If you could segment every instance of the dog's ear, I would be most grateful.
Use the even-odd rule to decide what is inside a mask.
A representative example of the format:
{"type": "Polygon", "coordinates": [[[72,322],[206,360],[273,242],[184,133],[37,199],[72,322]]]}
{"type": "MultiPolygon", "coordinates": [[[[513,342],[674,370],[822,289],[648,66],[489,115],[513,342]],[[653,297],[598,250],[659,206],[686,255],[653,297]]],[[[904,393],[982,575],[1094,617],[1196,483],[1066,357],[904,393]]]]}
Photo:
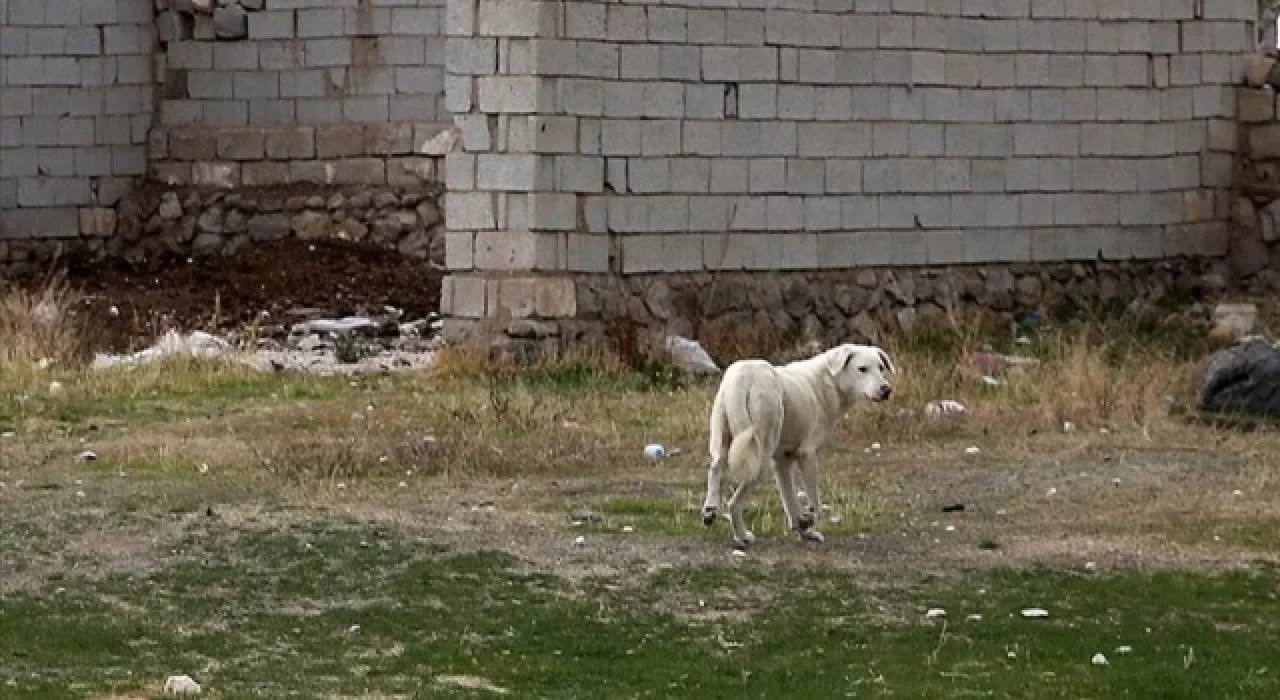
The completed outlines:
{"type": "Polygon", "coordinates": [[[827,369],[832,376],[837,376],[847,368],[854,356],[854,349],[846,345],[842,345],[828,351],[827,356],[827,369]]]}
{"type": "Polygon", "coordinates": [[[881,349],[877,348],[878,355],[882,364],[882,371],[886,371],[891,374],[896,374],[896,369],[889,356],[886,352],[881,349]]]}

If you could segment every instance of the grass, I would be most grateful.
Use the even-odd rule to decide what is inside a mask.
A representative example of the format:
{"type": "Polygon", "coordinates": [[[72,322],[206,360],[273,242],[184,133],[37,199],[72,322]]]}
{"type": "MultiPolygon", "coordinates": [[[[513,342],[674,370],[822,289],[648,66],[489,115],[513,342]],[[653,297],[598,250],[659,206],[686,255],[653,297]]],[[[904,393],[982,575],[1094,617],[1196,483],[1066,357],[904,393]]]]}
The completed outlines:
{"type": "Polygon", "coordinates": [[[1196,362],[1211,347],[1202,330],[1141,327],[1105,317],[1059,320],[1035,330],[955,321],[883,342],[900,368],[892,403],[858,408],[843,424],[823,465],[825,547],[807,548],[782,532],[777,497],[765,489],[747,513],[760,540],[746,558],[731,557],[727,527],[700,524],[706,415],[715,384],[688,380],[658,363],[634,369],[594,356],[550,358],[520,372],[466,352],[448,353],[431,372],[352,380],[257,374],[231,363],[171,361],[129,370],[90,371],[84,332],[67,316],[35,313],[43,298],[74,306],[72,291],[9,297],[0,310],[0,603],[0,697],[151,698],[169,673],[191,673],[213,697],[476,697],[690,697],[897,696],[1272,698],[1278,691],[1276,551],[1280,550],[1280,437],[1267,426],[1247,433],[1186,419],[1168,409],[1168,395],[1189,404],[1196,362]],[[1041,364],[1010,372],[1000,387],[984,387],[967,360],[983,346],[1034,356],[1041,364]],[[924,415],[926,401],[963,401],[966,416],[940,419],[924,415]],[[671,457],[651,463],[640,452],[649,441],[665,444],[671,457]],[[1031,605],[1051,611],[1048,621],[1026,621],[1017,612],[1031,605]],[[575,527],[569,516],[584,508],[600,519],[575,527]],[[924,619],[931,607],[946,608],[946,619],[924,619]]]}

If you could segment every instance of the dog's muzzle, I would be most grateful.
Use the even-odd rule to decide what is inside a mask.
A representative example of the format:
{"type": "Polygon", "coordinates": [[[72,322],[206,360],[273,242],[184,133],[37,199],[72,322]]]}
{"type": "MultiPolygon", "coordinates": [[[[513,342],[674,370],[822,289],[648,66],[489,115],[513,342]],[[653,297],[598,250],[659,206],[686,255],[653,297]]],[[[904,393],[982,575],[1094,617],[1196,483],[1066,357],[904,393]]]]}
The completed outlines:
{"type": "Polygon", "coordinates": [[[893,391],[891,385],[884,385],[881,389],[878,395],[877,400],[882,401],[888,400],[891,396],[893,391]]]}

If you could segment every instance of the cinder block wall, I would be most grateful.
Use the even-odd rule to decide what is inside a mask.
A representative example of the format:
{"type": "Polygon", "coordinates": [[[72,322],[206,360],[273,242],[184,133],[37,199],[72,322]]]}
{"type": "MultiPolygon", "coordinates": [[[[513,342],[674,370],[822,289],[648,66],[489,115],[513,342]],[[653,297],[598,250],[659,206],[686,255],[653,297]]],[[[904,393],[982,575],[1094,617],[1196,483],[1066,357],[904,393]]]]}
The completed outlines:
{"type": "Polygon", "coordinates": [[[341,238],[393,247],[415,256],[443,259],[439,161],[452,146],[453,134],[444,111],[444,0],[0,0],[0,223],[0,262],[36,263],[73,250],[139,259],[160,252],[203,255],[234,252],[249,242],[288,238],[341,238]]]}
{"type": "Polygon", "coordinates": [[[721,0],[624,3],[448,0],[447,107],[458,115],[463,151],[448,158],[446,311],[461,322],[494,317],[550,321],[611,313],[586,299],[602,274],[612,279],[680,273],[710,277],[733,271],[813,271],[867,267],[979,265],[1160,258],[1225,253],[1235,129],[1235,83],[1254,40],[1255,0],[954,0],[811,0],[739,3],[721,0]]]}
{"type": "Polygon", "coordinates": [[[146,143],[152,115],[154,30],[151,0],[0,0],[0,249],[7,248],[6,240],[39,238],[58,242],[109,235],[115,229],[114,207],[136,178],[147,171],[146,143]]]}
{"type": "Polygon", "coordinates": [[[1258,88],[1242,87],[1239,91],[1239,114],[1242,134],[1237,175],[1238,195],[1234,202],[1230,261],[1233,274],[1248,281],[1254,292],[1264,293],[1280,288],[1280,112],[1277,108],[1277,93],[1270,87],[1258,88]]]}

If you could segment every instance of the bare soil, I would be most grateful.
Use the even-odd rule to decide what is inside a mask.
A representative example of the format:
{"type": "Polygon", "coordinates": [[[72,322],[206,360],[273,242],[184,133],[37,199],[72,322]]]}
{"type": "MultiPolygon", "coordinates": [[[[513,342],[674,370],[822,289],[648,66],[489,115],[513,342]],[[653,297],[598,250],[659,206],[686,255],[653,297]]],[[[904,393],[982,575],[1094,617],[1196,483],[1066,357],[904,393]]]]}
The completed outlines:
{"type": "MultiPolygon", "coordinates": [[[[304,309],[320,309],[330,315],[348,315],[380,310],[387,305],[403,310],[408,318],[420,318],[438,309],[442,271],[425,260],[409,258],[393,251],[332,242],[287,241],[257,243],[228,258],[196,259],[173,257],[150,259],[144,262],[64,260],[68,280],[86,297],[84,305],[96,349],[120,351],[141,348],[169,329],[227,332],[256,324],[269,332],[272,326],[287,326],[304,309]]],[[[18,284],[35,288],[44,282],[44,277],[20,280],[18,284]]]]}

